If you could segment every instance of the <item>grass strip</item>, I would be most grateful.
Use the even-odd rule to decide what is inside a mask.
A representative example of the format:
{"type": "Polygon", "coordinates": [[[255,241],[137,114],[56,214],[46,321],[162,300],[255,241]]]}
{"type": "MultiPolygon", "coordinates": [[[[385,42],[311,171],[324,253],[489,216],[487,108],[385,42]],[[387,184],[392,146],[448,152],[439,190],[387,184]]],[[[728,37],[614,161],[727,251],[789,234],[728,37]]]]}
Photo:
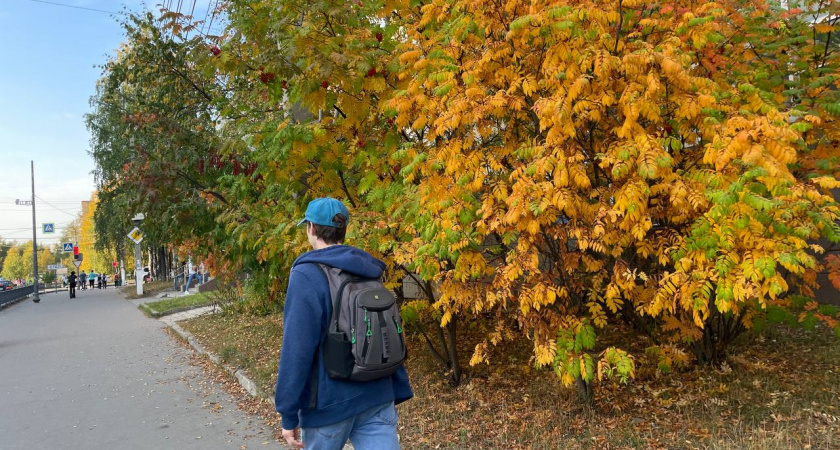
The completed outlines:
{"type": "Polygon", "coordinates": [[[182,328],[193,334],[206,349],[217,356],[226,364],[245,370],[251,380],[255,382],[260,391],[268,395],[273,396],[281,338],[282,319],[279,315],[263,316],[262,317],[230,314],[213,314],[179,322],[182,328]]]}
{"type": "Polygon", "coordinates": [[[159,301],[146,303],[142,305],[151,316],[158,317],[180,312],[199,307],[212,305],[215,300],[204,293],[197,293],[190,295],[173,297],[159,301]]]}
{"type": "MultiPolygon", "coordinates": [[[[694,367],[668,374],[642,370],[626,385],[610,382],[598,383],[595,407],[586,407],[577,402],[575,389],[563,387],[551,371],[533,369],[529,364],[531,346],[515,342],[496,348],[492,366],[466,367],[466,376],[460,387],[451,387],[416,335],[408,340],[410,358],[406,363],[416,398],[399,406],[401,443],[404,449],[475,449],[702,448],[725,449],[840,448],[840,342],[823,328],[809,331],[778,326],[759,333],[747,333],[732,347],[732,355],[722,368],[694,367]]],[[[227,314],[205,316],[180,323],[210,351],[227,363],[243,369],[268,398],[273,396],[277,359],[282,339],[282,318],[278,315],[260,317],[227,314]]],[[[465,332],[458,348],[462,358],[467,360],[478,336],[465,332]]]]}

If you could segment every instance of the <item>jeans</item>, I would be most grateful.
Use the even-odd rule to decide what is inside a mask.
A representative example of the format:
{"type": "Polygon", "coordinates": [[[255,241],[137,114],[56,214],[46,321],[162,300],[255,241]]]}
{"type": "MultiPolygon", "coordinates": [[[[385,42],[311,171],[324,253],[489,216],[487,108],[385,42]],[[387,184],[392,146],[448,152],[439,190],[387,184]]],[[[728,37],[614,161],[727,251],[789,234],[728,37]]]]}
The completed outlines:
{"type": "Polygon", "coordinates": [[[330,449],[341,450],[349,438],[356,450],[399,450],[400,446],[397,437],[397,414],[393,401],[375,407],[340,422],[316,428],[302,428],[302,440],[307,449],[330,449]]]}
{"type": "Polygon", "coordinates": [[[187,280],[185,287],[185,290],[188,290],[193,280],[196,280],[199,286],[201,283],[201,278],[199,274],[195,273],[191,274],[187,280]]]}

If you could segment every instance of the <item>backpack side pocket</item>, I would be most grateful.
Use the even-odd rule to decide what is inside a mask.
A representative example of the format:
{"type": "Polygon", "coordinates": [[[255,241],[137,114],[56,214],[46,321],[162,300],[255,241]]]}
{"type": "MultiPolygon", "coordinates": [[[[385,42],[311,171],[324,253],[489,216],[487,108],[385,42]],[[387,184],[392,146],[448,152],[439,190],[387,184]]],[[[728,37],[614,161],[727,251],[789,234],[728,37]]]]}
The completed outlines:
{"type": "Polygon", "coordinates": [[[343,332],[339,332],[329,331],[322,345],[322,354],[326,371],[329,376],[333,378],[346,379],[352,374],[355,363],[352,353],[352,343],[343,332]]]}

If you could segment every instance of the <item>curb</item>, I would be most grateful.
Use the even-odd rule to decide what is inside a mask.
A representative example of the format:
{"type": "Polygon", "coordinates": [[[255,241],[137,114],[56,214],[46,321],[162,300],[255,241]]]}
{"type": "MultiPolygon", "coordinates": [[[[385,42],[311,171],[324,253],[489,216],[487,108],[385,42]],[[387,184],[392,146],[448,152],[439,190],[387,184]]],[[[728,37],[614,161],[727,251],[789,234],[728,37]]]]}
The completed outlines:
{"type": "MultiPolygon", "coordinates": [[[[166,324],[183,338],[200,354],[206,355],[209,359],[235,377],[240,385],[253,397],[258,398],[262,398],[260,391],[255,383],[249,379],[243,370],[239,369],[223,364],[219,357],[205,350],[198,341],[192,334],[185,330],[176,323],[167,323],[169,322],[160,321],[166,324]]],[[[342,450],[354,450],[354,447],[348,442],[342,448],[342,450]]],[[[274,399],[270,398],[272,405],[274,404],[274,399]]]]}
{"type": "Polygon", "coordinates": [[[185,330],[176,323],[168,324],[171,328],[183,338],[200,354],[206,355],[213,362],[226,370],[230,374],[235,377],[239,384],[253,397],[261,398],[260,391],[255,383],[249,379],[243,370],[234,368],[223,363],[219,357],[204,349],[198,341],[192,334],[185,330]]]}

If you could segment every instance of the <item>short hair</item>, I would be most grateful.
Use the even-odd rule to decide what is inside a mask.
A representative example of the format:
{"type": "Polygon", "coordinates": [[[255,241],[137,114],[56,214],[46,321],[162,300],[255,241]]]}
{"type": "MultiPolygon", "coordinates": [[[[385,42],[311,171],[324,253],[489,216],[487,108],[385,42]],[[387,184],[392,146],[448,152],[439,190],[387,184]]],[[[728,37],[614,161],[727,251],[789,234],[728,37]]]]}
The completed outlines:
{"type": "Polygon", "coordinates": [[[339,244],[343,243],[346,235],[346,231],[347,219],[344,215],[340,213],[333,216],[332,221],[342,226],[336,227],[320,225],[310,222],[309,222],[313,227],[315,236],[328,244],[339,244]]]}

